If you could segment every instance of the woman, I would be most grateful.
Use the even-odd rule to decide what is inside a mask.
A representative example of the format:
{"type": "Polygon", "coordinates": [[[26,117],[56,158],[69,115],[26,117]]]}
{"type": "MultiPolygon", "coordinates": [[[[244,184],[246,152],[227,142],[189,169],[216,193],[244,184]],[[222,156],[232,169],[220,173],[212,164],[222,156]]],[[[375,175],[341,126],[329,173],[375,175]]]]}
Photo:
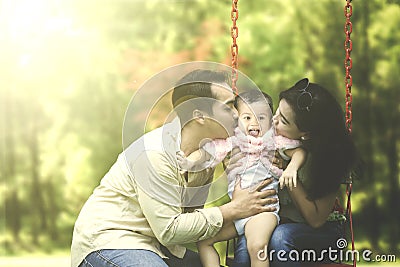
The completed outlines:
{"type": "MultiPolygon", "coordinates": [[[[341,217],[333,216],[332,210],[340,185],[345,178],[349,176],[357,161],[357,153],[353,142],[346,128],[342,110],[334,97],[325,89],[317,84],[309,83],[308,79],[302,79],[292,87],[280,93],[280,99],[279,106],[273,119],[276,133],[285,135],[295,139],[299,138],[307,152],[307,160],[305,166],[300,170],[297,185],[290,190],[280,190],[279,195],[281,208],[280,212],[281,222],[274,231],[269,244],[265,247],[272,266],[300,266],[301,261],[335,260],[336,254],[329,258],[320,255],[331,256],[327,253],[323,254],[322,250],[336,249],[336,242],[341,236],[341,217]]],[[[240,237],[235,252],[235,266],[250,266],[245,237],[240,237]]],[[[260,255],[265,255],[264,251],[260,251],[260,255]]]]}

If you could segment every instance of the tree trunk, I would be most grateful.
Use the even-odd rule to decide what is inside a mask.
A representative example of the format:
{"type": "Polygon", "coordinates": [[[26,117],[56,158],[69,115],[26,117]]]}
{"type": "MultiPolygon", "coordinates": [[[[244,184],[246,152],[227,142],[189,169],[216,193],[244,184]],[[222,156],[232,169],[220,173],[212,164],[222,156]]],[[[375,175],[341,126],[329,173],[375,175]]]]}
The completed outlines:
{"type": "Polygon", "coordinates": [[[368,167],[368,172],[365,173],[367,183],[372,183],[375,173],[374,160],[373,155],[375,155],[371,140],[374,140],[374,136],[373,121],[377,121],[373,113],[374,109],[372,103],[372,90],[373,90],[370,79],[371,75],[370,57],[369,55],[370,47],[368,37],[368,30],[370,23],[369,2],[367,1],[362,5],[363,9],[360,12],[363,16],[361,20],[362,24],[360,36],[362,36],[362,43],[359,47],[361,48],[359,54],[360,64],[358,65],[360,77],[357,78],[359,85],[360,94],[364,100],[364,111],[361,111],[360,116],[364,117],[363,120],[365,123],[365,140],[368,140],[364,143],[365,151],[363,155],[368,167]]]}
{"type": "Polygon", "coordinates": [[[58,241],[59,237],[59,235],[57,229],[57,219],[59,211],[59,208],[56,200],[58,196],[56,194],[56,190],[52,181],[50,179],[46,184],[47,198],[49,201],[48,216],[47,216],[49,220],[49,225],[48,232],[52,241],[58,241]]]}
{"type": "Polygon", "coordinates": [[[47,227],[46,220],[45,204],[44,202],[40,182],[40,162],[39,157],[40,153],[38,139],[37,114],[34,114],[31,121],[32,124],[29,148],[31,159],[31,172],[32,176],[31,199],[34,220],[32,223],[32,240],[35,245],[38,245],[38,240],[39,234],[47,227]]]}
{"type": "MultiPolygon", "coordinates": [[[[391,214],[389,221],[389,247],[390,253],[397,253],[397,246],[400,239],[400,232],[399,228],[400,222],[400,216],[399,212],[394,212],[395,207],[400,201],[399,170],[398,164],[400,160],[398,156],[398,144],[400,137],[396,128],[399,127],[400,120],[398,118],[398,124],[394,123],[393,127],[394,129],[390,131],[387,154],[389,169],[389,192],[387,201],[387,205],[389,210],[389,214],[391,214]]],[[[396,120],[392,121],[395,122],[396,120]]]]}
{"type": "Polygon", "coordinates": [[[18,195],[18,189],[15,184],[16,174],[15,137],[15,128],[12,119],[15,118],[14,105],[13,106],[14,100],[12,96],[11,91],[7,88],[3,97],[4,101],[2,104],[2,115],[4,119],[4,125],[2,125],[1,137],[2,141],[1,144],[3,147],[4,155],[2,155],[1,164],[1,170],[2,181],[5,181],[7,186],[10,190],[9,194],[5,198],[5,203],[6,225],[11,228],[12,235],[14,242],[20,242],[21,220],[21,216],[20,201],[18,195]]]}

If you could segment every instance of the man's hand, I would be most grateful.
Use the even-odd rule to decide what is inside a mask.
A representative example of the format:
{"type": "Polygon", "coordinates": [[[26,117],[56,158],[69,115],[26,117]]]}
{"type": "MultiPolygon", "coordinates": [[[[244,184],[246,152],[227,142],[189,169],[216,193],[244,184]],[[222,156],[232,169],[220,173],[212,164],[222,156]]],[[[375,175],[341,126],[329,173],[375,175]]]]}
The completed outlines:
{"type": "Polygon", "coordinates": [[[255,187],[252,188],[242,189],[240,185],[240,180],[236,183],[232,198],[232,201],[220,207],[220,208],[225,220],[234,220],[249,217],[258,214],[262,212],[271,212],[277,209],[273,207],[267,207],[266,205],[277,203],[278,199],[273,196],[276,196],[276,191],[272,189],[262,191],[263,188],[271,183],[273,180],[272,178],[261,182],[255,187]]]}

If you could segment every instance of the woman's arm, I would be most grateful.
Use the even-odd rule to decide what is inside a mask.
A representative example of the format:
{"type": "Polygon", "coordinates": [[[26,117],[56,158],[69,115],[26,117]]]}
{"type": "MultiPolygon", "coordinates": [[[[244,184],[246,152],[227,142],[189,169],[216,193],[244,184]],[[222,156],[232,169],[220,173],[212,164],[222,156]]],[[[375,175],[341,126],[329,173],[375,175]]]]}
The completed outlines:
{"type": "Polygon", "coordinates": [[[328,216],[331,212],[335,202],[336,197],[337,193],[332,193],[325,196],[321,198],[314,200],[309,199],[302,183],[299,180],[297,183],[297,187],[293,188],[293,190],[288,190],[289,193],[292,200],[295,204],[297,208],[305,219],[308,224],[312,227],[317,228],[321,226],[325,223],[328,216]]]}
{"type": "Polygon", "coordinates": [[[297,173],[300,168],[304,163],[307,155],[304,149],[300,147],[296,148],[287,150],[286,149],[285,154],[291,158],[290,162],[289,163],[283,172],[279,180],[281,189],[285,186],[289,188],[291,190],[295,187],[297,186],[297,173]]]}
{"type": "MultiPolygon", "coordinates": [[[[314,200],[310,200],[301,181],[297,181],[297,186],[292,190],[288,190],[290,196],[292,200],[296,207],[308,224],[312,227],[317,228],[321,226],[325,223],[328,216],[332,211],[336,198],[337,192],[332,193],[318,199],[314,200]]],[[[277,151],[274,158],[273,164],[281,168],[285,168],[288,166],[285,166],[288,162],[282,159],[282,158],[277,151]]]]}

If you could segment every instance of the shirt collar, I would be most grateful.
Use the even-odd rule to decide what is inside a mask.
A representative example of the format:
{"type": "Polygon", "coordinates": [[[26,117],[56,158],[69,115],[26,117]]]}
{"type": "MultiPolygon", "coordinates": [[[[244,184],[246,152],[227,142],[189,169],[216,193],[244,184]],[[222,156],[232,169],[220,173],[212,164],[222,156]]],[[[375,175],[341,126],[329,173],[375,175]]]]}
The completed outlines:
{"type": "Polygon", "coordinates": [[[181,125],[179,117],[176,117],[171,121],[170,126],[171,128],[169,132],[172,138],[174,139],[175,143],[175,152],[179,152],[180,151],[181,141],[181,125]]]}

